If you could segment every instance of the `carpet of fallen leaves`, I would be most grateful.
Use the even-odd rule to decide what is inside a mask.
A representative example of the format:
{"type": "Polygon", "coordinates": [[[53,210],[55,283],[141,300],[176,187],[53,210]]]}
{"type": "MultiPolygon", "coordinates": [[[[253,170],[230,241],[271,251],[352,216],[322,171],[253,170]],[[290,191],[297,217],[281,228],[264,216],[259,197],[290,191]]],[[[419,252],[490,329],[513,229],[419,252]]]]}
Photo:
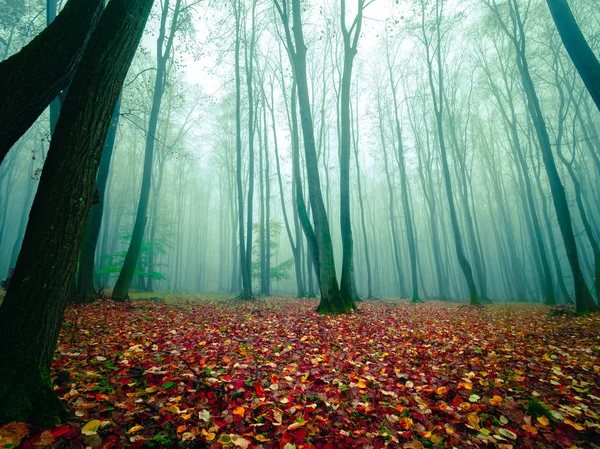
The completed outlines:
{"type": "Polygon", "coordinates": [[[314,312],[316,301],[275,298],[256,302],[175,301],[171,302],[136,301],[122,305],[107,301],[68,308],[53,367],[57,392],[80,422],[71,422],[57,428],[35,431],[22,441],[23,447],[106,448],[267,448],[292,449],[468,447],[528,448],[563,447],[599,447],[600,435],[600,317],[551,316],[544,306],[510,304],[475,308],[440,302],[413,304],[401,301],[377,301],[360,304],[360,312],[345,316],[320,316],[314,312]]]}

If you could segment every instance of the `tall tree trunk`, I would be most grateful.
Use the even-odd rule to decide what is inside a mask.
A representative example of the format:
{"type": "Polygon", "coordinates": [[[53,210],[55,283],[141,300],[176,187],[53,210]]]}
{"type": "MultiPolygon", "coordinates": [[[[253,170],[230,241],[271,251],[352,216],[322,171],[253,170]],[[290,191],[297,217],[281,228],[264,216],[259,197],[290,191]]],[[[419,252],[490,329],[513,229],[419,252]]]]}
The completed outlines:
{"type": "Polygon", "coordinates": [[[284,11],[278,1],[274,0],[284,26],[288,52],[292,66],[296,83],[303,134],[309,196],[314,221],[319,265],[318,279],[321,293],[320,303],[317,309],[320,313],[347,313],[356,307],[351,297],[345,297],[341,295],[336,275],[332,242],[328,219],[322,195],[316,150],[315,145],[314,130],[308,88],[306,61],[306,47],[302,27],[300,0],[292,0],[293,29],[290,29],[288,10],[284,2],[284,11]],[[295,46],[292,40],[292,30],[294,36],[295,46]]]}
{"type": "Polygon", "coordinates": [[[350,95],[352,76],[353,64],[361,31],[364,5],[365,0],[358,0],[358,12],[349,30],[346,25],[346,9],[345,0],[341,0],[341,28],[344,45],[343,68],[341,81],[340,116],[341,133],[340,146],[340,225],[342,240],[342,247],[343,253],[340,286],[341,301],[352,307],[356,307],[354,303],[359,299],[354,287],[353,248],[353,241],[351,221],[350,194],[350,165],[351,143],[350,95]]]}
{"type": "Polygon", "coordinates": [[[509,8],[512,32],[503,21],[496,7],[492,9],[495,13],[504,31],[511,41],[514,47],[517,66],[520,74],[522,83],[527,99],[527,108],[536,132],[545,168],[548,178],[558,221],[573,276],[576,300],[576,308],[579,313],[596,310],[596,306],[585,281],[578,257],[578,252],[565,190],[556,166],[548,133],[545,120],[530,72],[526,56],[526,43],[523,23],[516,0],[510,0],[509,8]]]}
{"type": "Polygon", "coordinates": [[[69,287],[75,273],[77,257],[86,221],[94,193],[96,175],[103,146],[117,100],[133,56],[137,49],[153,0],[112,0],[107,7],[91,39],[75,75],[61,113],[31,212],[23,245],[11,283],[0,311],[0,358],[3,362],[3,368],[0,372],[0,423],[23,421],[50,427],[68,416],[52,387],[50,368],[69,293],[69,287]]]}
{"type": "Polygon", "coordinates": [[[152,175],[154,164],[154,150],[157,133],[158,120],[167,77],[167,63],[171,54],[181,6],[181,0],[175,0],[175,4],[172,21],[168,37],[166,30],[166,24],[169,13],[169,0],[165,0],[162,13],[159,35],[157,41],[157,66],[152,104],[146,138],[145,153],[140,196],[131,239],[124,261],[123,266],[113,290],[112,299],[116,301],[124,301],[128,298],[128,294],[134,275],[140,254],[147,223],[147,212],[149,200],[152,175]]]}
{"type": "Polygon", "coordinates": [[[588,44],[576,21],[570,8],[567,0],[546,0],[555,23],[563,43],[571,59],[596,105],[600,112],[600,62],[588,44]]]}
{"type": "Polygon", "coordinates": [[[90,37],[98,22],[105,0],[70,0],[55,20],[19,52],[4,61],[0,62],[0,96],[2,103],[0,110],[0,165],[12,146],[30,127],[49,104],[70,84],[90,37]]]}
{"type": "Polygon", "coordinates": [[[103,211],[105,204],[105,194],[111,159],[115,141],[120,112],[120,98],[115,107],[102,152],[100,163],[96,180],[96,186],[98,194],[98,202],[92,206],[87,220],[81,247],[81,251],[79,257],[79,268],[77,284],[77,302],[85,303],[93,301],[95,293],[94,288],[95,256],[98,239],[102,222],[103,211]]]}
{"type": "Polygon", "coordinates": [[[435,114],[443,177],[448,204],[457,257],[468,287],[471,305],[479,305],[479,296],[476,288],[470,263],[467,259],[464,250],[462,236],[458,222],[448,161],[443,126],[443,112],[444,76],[443,68],[444,64],[441,53],[442,35],[441,27],[442,15],[442,8],[436,0],[436,14],[435,33],[436,41],[434,47],[435,54],[432,60],[431,54],[431,46],[429,37],[426,32],[425,21],[425,9],[424,0],[421,0],[422,8],[422,21],[421,25],[427,60],[429,85],[435,114]],[[438,90],[437,94],[434,82],[433,60],[436,61],[437,69],[438,90]]]}

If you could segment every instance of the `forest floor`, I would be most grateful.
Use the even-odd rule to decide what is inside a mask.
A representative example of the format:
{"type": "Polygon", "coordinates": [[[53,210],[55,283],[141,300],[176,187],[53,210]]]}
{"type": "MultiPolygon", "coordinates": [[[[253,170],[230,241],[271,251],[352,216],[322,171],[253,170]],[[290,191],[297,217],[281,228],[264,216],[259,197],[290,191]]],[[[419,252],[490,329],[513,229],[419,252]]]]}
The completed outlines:
{"type": "Polygon", "coordinates": [[[321,316],[315,313],[316,301],[278,298],[244,303],[209,299],[139,300],[120,305],[106,300],[83,306],[69,306],[53,366],[57,392],[76,418],[57,429],[29,429],[21,447],[116,448],[124,447],[265,448],[291,449],[477,447],[520,448],[536,447],[593,448],[600,446],[600,316],[553,316],[546,306],[519,304],[496,304],[481,308],[438,302],[376,301],[359,304],[360,312],[345,316],[321,316]]]}

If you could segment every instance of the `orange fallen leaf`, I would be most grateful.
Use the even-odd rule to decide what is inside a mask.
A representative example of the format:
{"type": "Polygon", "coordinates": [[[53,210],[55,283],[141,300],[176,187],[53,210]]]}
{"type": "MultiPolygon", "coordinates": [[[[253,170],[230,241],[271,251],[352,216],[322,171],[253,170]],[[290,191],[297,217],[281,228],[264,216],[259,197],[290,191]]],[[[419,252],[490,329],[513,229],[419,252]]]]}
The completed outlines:
{"type": "Polygon", "coordinates": [[[494,395],[489,401],[490,405],[496,406],[500,405],[502,401],[502,397],[498,396],[499,395],[494,395]]]}
{"type": "Polygon", "coordinates": [[[563,421],[566,425],[567,424],[579,431],[581,431],[585,430],[585,427],[572,421],[568,419],[566,419],[563,421]]]}
{"type": "Polygon", "coordinates": [[[243,406],[239,406],[235,408],[232,413],[235,415],[237,415],[243,417],[245,413],[245,409],[243,406]]]}
{"type": "Polygon", "coordinates": [[[287,429],[287,430],[292,431],[302,427],[306,425],[308,423],[305,421],[298,421],[300,422],[295,422],[289,425],[287,429]]]}
{"type": "Polygon", "coordinates": [[[536,435],[538,434],[538,432],[536,428],[532,426],[527,424],[523,424],[521,427],[526,431],[531,434],[536,435]]]}
{"type": "Polygon", "coordinates": [[[446,394],[448,390],[446,386],[442,386],[438,388],[437,387],[436,392],[439,396],[440,395],[446,394]]]}

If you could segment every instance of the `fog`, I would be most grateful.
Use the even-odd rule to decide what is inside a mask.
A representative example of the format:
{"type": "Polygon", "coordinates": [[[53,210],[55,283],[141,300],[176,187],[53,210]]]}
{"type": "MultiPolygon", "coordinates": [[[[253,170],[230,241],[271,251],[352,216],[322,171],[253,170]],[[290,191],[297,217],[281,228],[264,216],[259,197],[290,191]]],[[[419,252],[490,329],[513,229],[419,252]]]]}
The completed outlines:
{"type": "MultiPolygon", "coordinates": [[[[319,187],[330,232],[337,277],[343,276],[343,150],[349,151],[349,207],[353,280],[360,297],[468,299],[472,294],[460,253],[469,266],[479,298],[502,301],[572,302],[575,298],[574,261],[566,249],[563,225],[569,219],[585,287],[597,298],[600,180],[600,114],[565,49],[545,1],[510,0],[358,2],[365,12],[358,23],[355,1],[346,6],[347,46],[356,37],[348,90],[349,130],[343,122],[344,84],[352,51],[345,51],[339,1],[303,2],[301,9],[306,52],[307,104],[296,84],[282,13],[290,6],[284,2],[240,0],[222,2],[167,0],[156,3],[123,88],[120,109],[113,119],[103,157],[114,133],[114,144],[104,190],[92,208],[103,213],[94,256],[93,287],[97,294],[114,289],[136,227],[143,235],[131,287],[134,292],[222,292],[236,296],[249,287],[254,295],[319,296],[319,284],[301,221],[303,209],[320,243],[323,220],[315,216],[315,187],[319,187]],[[306,122],[312,121],[319,181],[316,185],[307,146],[306,122]],[[552,188],[548,158],[553,159],[560,186],[552,188]],[[560,209],[557,193],[564,187],[568,209],[560,209]],[[146,182],[147,205],[140,209],[140,195],[146,182]],[[549,138],[550,153],[543,137],[542,122],[549,138]],[[293,151],[298,155],[298,172],[294,170],[293,151]],[[240,264],[240,249],[247,257],[240,264]]],[[[46,111],[14,146],[0,167],[0,275],[15,266],[52,134],[50,111],[46,111]]],[[[3,60],[17,52],[46,26],[46,2],[37,0],[1,1],[0,9],[0,54],[3,60]]],[[[594,0],[579,0],[570,4],[583,34],[596,55],[600,54],[600,12],[594,0]]]]}

